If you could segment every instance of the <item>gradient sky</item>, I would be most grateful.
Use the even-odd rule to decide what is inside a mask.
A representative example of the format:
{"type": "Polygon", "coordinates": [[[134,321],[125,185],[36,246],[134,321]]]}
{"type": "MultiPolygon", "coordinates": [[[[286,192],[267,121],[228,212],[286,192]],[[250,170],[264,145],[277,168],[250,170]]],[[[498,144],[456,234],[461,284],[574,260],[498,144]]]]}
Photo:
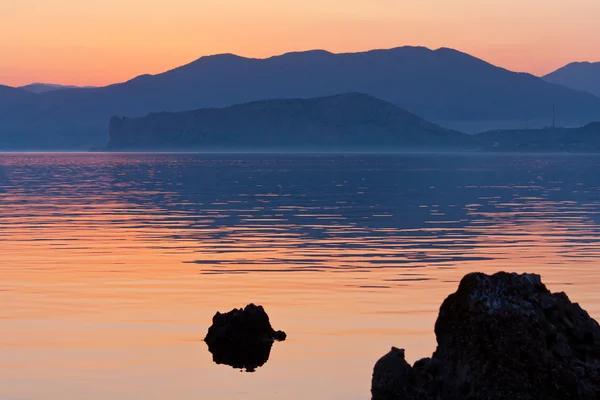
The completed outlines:
{"type": "Polygon", "coordinates": [[[88,85],[102,85],[126,80],[143,73],[157,73],[184,64],[204,55],[226,52],[255,57],[263,57],[291,51],[321,48],[336,52],[357,51],[406,45],[421,45],[433,48],[452,47],[513,70],[544,74],[572,61],[600,61],[600,0],[253,0],[0,0],[0,83],[16,86],[36,82],[88,85]]]}

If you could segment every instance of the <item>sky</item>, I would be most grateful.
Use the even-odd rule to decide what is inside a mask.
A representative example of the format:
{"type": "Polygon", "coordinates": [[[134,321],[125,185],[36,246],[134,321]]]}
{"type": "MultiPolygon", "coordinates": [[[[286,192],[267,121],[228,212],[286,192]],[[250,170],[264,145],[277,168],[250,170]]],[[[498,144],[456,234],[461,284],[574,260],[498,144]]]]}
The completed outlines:
{"type": "Polygon", "coordinates": [[[347,52],[412,45],[455,48],[511,70],[542,75],[573,61],[600,61],[600,25],[596,22],[600,12],[600,0],[253,0],[0,0],[0,83],[15,86],[36,82],[84,85],[103,85],[124,81],[144,73],[158,73],[185,64],[205,55],[231,53],[252,57],[266,57],[292,51],[323,49],[335,52],[347,52]]]}

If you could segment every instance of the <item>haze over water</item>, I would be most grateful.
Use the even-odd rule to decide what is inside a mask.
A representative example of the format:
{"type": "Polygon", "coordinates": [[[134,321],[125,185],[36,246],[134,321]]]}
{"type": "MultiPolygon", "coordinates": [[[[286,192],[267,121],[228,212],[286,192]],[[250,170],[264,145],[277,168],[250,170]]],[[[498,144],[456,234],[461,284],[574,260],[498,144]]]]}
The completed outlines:
{"type": "Polygon", "coordinates": [[[457,155],[269,155],[99,154],[0,154],[0,255],[0,398],[5,399],[249,399],[368,399],[373,363],[393,345],[406,348],[409,361],[429,355],[436,348],[433,327],[439,306],[466,272],[502,270],[539,273],[552,291],[564,291],[595,318],[600,316],[599,270],[598,266],[600,226],[600,156],[463,154],[457,155]],[[213,362],[203,339],[213,314],[250,303],[264,304],[275,329],[286,330],[288,341],[274,344],[269,362],[251,375],[213,362]]]}

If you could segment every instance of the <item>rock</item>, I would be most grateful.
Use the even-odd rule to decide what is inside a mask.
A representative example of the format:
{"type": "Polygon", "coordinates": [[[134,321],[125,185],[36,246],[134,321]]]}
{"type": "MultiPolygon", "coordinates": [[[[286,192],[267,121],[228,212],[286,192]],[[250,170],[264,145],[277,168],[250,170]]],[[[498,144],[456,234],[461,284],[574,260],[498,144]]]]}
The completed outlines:
{"type": "Polygon", "coordinates": [[[285,341],[287,337],[287,335],[285,332],[281,331],[276,331],[274,337],[275,340],[278,341],[285,341]]]}
{"type": "Polygon", "coordinates": [[[413,372],[412,367],[405,361],[405,350],[392,347],[391,351],[383,357],[376,363],[372,383],[372,392],[373,398],[384,400],[390,400],[394,399],[401,400],[412,398],[407,391],[412,391],[414,386],[413,381],[413,372]]]}
{"type": "Polygon", "coordinates": [[[212,324],[204,340],[207,344],[215,362],[219,364],[226,364],[236,368],[242,368],[250,372],[265,364],[268,360],[273,342],[286,340],[287,336],[285,332],[273,330],[268,317],[262,306],[257,306],[252,303],[242,309],[236,309],[224,314],[217,312],[213,318],[212,324]]]}
{"type": "Polygon", "coordinates": [[[468,274],[462,280],[457,291],[446,299],[441,306],[435,329],[438,346],[432,357],[418,361],[411,367],[404,359],[404,352],[395,348],[375,365],[372,384],[372,400],[441,400],[510,399],[517,400],[600,399],[600,326],[577,303],[571,303],[565,293],[551,294],[537,275],[529,274],[518,275],[501,272],[490,276],[479,273],[468,274]]]}

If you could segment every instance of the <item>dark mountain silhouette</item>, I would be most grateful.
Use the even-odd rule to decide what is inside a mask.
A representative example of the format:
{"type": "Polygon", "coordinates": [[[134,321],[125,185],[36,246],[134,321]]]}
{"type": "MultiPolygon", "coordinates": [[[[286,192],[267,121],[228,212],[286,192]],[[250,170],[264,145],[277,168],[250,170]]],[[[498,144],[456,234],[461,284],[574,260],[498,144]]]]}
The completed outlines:
{"type": "Polygon", "coordinates": [[[387,102],[362,94],[351,93],[312,99],[291,99],[258,101],[219,109],[202,109],[194,111],[175,113],[159,113],[136,119],[114,117],[111,121],[109,148],[121,150],[134,149],[186,150],[195,149],[205,150],[226,149],[326,149],[383,150],[410,148],[424,148],[428,149],[476,147],[479,142],[470,135],[446,129],[426,121],[387,102]]]}
{"type": "Polygon", "coordinates": [[[595,122],[579,128],[555,128],[512,130],[503,130],[486,132],[475,136],[484,143],[488,150],[500,151],[547,152],[600,152],[600,122],[595,122]]]}
{"type": "Polygon", "coordinates": [[[376,50],[362,53],[334,54],[324,51],[290,53],[265,59],[251,59],[228,54],[205,57],[189,64],[158,75],[144,75],[124,83],[101,88],[60,90],[40,94],[33,99],[14,101],[0,108],[0,147],[72,148],[104,145],[108,118],[113,115],[143,116],[150,112],[168,111],[172,112],[210,107],[223,107],[252,101],[276,98],[308,98],[355,92],[370,94],[432,121],[457,123],[474,122],[489,129],[506,125],[506,121],[519,121],[519,127],[525,119],[551,119],[552,103],[556,105],[562,123],[583,124],[600,118],[600,98],[549,83],[532,75],[510,72],[463,53],[449,49],[430,50],[422,47],[403,47],[389,50],[376,50]]]}
{"type": "Polygon", "coordinates": [[[8,86],[0,85],[0,107],[7,104],[27,99],[31,97],[31,93],[21,89],[8,86]]]}
{"type": "Polygon", "coordinates": [[[600,62],[595,63],[585,62],[576,62],[567,65],[550,74],[543,76],[545,80],[552,83],[558,84],[577,90],[588,92],[600,97],[600,62]]]}
{"type": "Polygon", "coordinates": [[[32,83],[32,84],[21,86],[20,89],[26,90],[26,91],[39,94],[40,93],[44,93],[52,91],[70,89],[89,88],[93,88],[89,86],[82,87],[71,85],[48,84],[44,83],[32,83]]]}

